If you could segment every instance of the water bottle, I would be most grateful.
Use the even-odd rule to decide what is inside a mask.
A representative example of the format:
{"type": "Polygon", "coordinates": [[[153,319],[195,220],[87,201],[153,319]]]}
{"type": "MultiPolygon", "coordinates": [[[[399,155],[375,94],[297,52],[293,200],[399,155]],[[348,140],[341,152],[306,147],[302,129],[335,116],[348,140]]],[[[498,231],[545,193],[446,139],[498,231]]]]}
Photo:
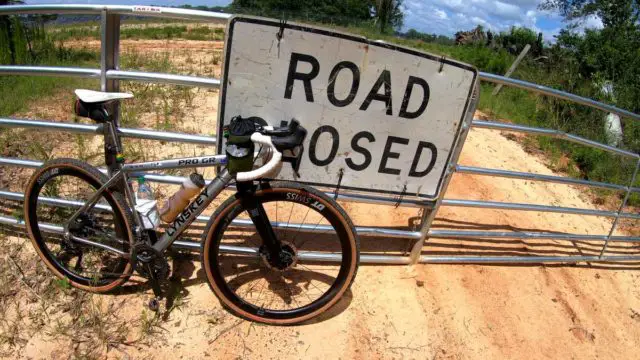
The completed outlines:
{"type": "Polygon", "coordinates": [[[138,178],[138,190],[137,188],[136,196],[137,200],[155,200],[154,198],[152,189],[147,185],[143,177],[139,177],[141,178],[138,178]]]}
{"type": "Polygon", "coordinates": [[[180,189],[167,200],[160,210],[160,216],[161,220],[167,223],[174,221],[177,216],[185,209],[191,199],[196,196],[205,185],[204,177],[197,173],[193,173],[182,183],[180,189]]]}
{"type": "Polygon", "coordinates": [[[144,229],[151,230],[157,228],[160,222],[157,207],[157,202],[154,198],[153,192],[142,176],[138,180],[138,187],[136,193],[136,204],[135,208],[139,215],[142,221],[144,229]]]}

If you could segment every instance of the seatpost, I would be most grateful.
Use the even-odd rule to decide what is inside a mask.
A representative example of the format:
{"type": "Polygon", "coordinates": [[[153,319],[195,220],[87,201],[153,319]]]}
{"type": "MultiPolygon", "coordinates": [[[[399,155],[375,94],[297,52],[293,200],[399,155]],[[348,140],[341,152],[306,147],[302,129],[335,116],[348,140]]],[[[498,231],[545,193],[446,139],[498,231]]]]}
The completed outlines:
{"type": "Polygon", "coordinates": [[[116,124],[112,121],[106,121],[103,125],[104,144],[105,158],[105,163],[107,167],[109,176],[113,176],[116,172],[120,170],[122,164],[117,160],[117,155],[121,153],[122,146],[118,133],[116,124]]]}

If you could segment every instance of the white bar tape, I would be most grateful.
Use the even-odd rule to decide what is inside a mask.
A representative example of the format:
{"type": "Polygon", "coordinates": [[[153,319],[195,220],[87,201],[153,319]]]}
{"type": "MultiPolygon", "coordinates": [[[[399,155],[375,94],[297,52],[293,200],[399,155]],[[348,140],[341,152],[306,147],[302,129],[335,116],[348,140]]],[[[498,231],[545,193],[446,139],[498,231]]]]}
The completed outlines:
{"type": "Polygon", "coordinates": [[[272,149],[273,153],[271,158],[268,163],[261,167],[257,169],[247,172],[240,172],[236,174],[236,180],[240,182],[252,181],[263,177],[273,171],[277,166],[280,162],[282,157],[282,153],[277,150],[273,144],[270,136],[266,136],[256,132],[257,133],[252,134],[251,139],[254,143],[260,144],[268,146],[272,149]]]}

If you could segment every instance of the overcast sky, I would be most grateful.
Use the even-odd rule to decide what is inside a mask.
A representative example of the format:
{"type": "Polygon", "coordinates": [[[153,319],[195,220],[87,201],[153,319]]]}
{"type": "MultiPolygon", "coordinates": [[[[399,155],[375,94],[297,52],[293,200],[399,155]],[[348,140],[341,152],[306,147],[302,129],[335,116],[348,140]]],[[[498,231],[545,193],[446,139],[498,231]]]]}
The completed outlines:
{"type": "MultiPolygon", "coordinates": [[[[413,28],[423,32],[441,34],[452,36],[456,31],[473,29],[477,24],[494,31],[508,30],[511,26],[526,26],[535,30],[543,32],[545,40],[553,42],[553,36],[565,25],[557,14],[543,12],[537,9],[538,4],[543,0],[515,0],[509,1],[487,0],[404,0],[405,25],[403,31],[413,28]]],[[[88,3],[111,4],[128,4],[177,6],[187,3],[194,5],[203,5],[212,6],[229,4],[231,0],[138,0],[134,2],[123,0],[111,0],[89,1],[76,0],[72,1],[58,0],[27,0],[27,4],[54,3],[88,3]]],[[[602,23],[596,18],[591,18],[584,23],[583,27],[601,27],[602,23]]]]}

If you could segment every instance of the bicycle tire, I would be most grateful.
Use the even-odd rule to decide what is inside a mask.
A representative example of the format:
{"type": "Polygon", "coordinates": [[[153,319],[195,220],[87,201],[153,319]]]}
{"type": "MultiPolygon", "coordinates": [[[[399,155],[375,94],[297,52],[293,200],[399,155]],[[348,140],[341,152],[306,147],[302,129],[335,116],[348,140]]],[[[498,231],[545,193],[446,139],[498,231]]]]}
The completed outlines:
{"type": "MultiPolygon", "coordinates": [[[[60,263],[59,259],[50,251],[38,223],[38,199],[42,190],[49,181],[57,177],[67,175],[83,181],[96,191],[108,181],[107,177],[96,168],[84,162],[74,159],[60,158],[45,163],[35,171],[28,183],[25,191],[24,210],[26,227],[30,239],[38,255],[52,272],[60,279],[67,279],[71,286],[87,291],[97,293],[110,292],[126,282],[133,272],[133,266],[130,260],[123,258],[117,262],[116,271],[100,279],[84,277],[73,272],[60,263]]],[[[131,213],[121,194],[110,189],[106,189],[101,195],[110,207],[113,214],[113,224],[117,236],[127,236],[123,241],[123,250],[127,250],[131,254],[134,236],[131,229],[133,222],[131,213]]]]}
{"type": "Polygon", "coordinates": [[[262,182],[253,196],[262,204],[279,201],[289,201],[312,208],[308,199],[323,206],[322,212],[315,210],[331,224],[339,238],[342,254],[339,271],[335,281],[328,290],[316,300],[304,307],[288,310],[270,310],[248,302],[237,295],[227,282],[219,264],[221,240],[228,227],[237,216],[245,211],[238,194],[229,198],[221,205],[210,219],[204,231],[201,246],[201,260],[209,285],[224,307],[240,317],[253,321],[275,325],[291,325],[306,321],[321,314],[333,306],[350,287],[355,277],[359,263],[359,242],[353,224],[343,209],[332,199],[316,189],[296,183],[288,182],[262,182]]]}

